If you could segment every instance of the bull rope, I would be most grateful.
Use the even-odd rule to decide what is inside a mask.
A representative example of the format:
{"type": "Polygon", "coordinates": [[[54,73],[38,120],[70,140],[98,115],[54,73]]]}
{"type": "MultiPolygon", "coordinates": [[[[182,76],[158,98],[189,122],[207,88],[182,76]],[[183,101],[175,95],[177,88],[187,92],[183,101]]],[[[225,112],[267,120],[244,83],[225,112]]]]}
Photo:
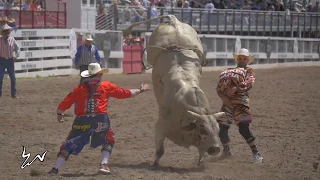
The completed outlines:
{"type": "MultiPolygon", "coordinates": [[[[161,49],[167,51],[173,51],[180,52],[188,50],[192,50],[193,51],[198,55],[198,53],[199,53],[201,57],[198,57],[201,59],[201,63],[200,63],[202,67],[206,66],[207,65],[207,61],[204,55],[200,50],[192,48],[186,48],[178,46],[168,46],[164,48],[165,47],[155,46],[149,46],[145,48],[144,49],[141,56],[141,61],[144,68],[144,70],[148,70],[153,68],[153,66],[147,68],[144,63],[143,59],[145,52],[147,48],[156,48],[161,49]]],[[[156,59],[158,59],[157,57],[156,59]]]]}

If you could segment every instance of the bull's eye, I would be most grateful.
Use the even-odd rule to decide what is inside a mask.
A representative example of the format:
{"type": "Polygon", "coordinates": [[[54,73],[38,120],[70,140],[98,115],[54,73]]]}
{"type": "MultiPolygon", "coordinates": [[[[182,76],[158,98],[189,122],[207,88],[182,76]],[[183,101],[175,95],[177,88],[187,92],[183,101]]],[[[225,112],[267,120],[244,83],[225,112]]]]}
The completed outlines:
{"type": "Polygon", "coordinates": [[[207,131],[203,128],[200,128],[200,134],[203,135],[208,135],[207,131]]]}
{"type": "Polygon", "coordinates": [[[204,126],[205,125],[201,125],[199,126],[203,128],[204,126]]]}

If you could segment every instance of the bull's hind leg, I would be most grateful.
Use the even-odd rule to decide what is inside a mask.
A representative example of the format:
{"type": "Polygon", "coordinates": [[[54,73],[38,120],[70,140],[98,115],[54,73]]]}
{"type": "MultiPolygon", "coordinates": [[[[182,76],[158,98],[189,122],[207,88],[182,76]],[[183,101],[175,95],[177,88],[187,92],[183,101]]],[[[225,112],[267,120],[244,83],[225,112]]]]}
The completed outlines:
{"type": "Polygon", "coordinates": [[[156,154],[156,158],[153,164],[153,166],[157,166],[159,165],[159,161],[162,156],[163,156],[164,152],[164,144],[165,136],[161,128],[163,127],[160,127],[158,121],[155,126],[155,140],[156,154]]]}

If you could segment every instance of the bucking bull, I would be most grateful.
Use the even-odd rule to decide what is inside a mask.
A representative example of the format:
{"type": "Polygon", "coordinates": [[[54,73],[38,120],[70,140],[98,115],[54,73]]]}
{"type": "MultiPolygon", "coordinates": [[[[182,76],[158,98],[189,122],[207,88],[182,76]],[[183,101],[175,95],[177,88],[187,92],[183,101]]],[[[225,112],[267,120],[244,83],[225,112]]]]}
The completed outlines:
{"type": "Polygon", "coordinates": [[[206,152],[211,155],[215,155],[220,152],[219,137],[219,127],[216,119],[226,114],[221,112],[210,115],[209,112],[210,107],[206,96],[199,86],[202,67],[205,61],[202,44],[196,31],[190,25],[180,22],[174,15],[167,15],[131,25],[127,30],[123,31],[124,37],[129,35],[133,27],[143,23],[147,23],[151,21],[164,18],[169,18],[168,22],[160,24],[151,34],[147,48],[147,61],[153,66],[152,77],[154,93],[159,107],[159,111],[158,120],[155,125],[155,135],[156,157],[153,165],[158,167],[160,158],[164,155],[164,140],[167,138],[176,144],[188,148],[192,146],[198,147],[199,153],[198,165],[200,165],[204,158],[206,152]]]}

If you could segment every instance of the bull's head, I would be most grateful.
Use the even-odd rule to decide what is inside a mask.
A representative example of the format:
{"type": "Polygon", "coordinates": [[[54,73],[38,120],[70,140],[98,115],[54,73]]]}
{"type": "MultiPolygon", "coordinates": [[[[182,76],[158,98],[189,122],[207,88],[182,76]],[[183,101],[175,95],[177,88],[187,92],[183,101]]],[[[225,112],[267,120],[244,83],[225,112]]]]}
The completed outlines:
{"type": "Polygon", "coordinates": [[[216,113],[212,115],[200,115],[194,112],[188,111],[187,116],[191,123],[187,124],[186,126],[182,127],[183,130],[190,131],[195,131],[195,145],[197,148],[198,146],[200,158],[199,156],[199,161],[201,161],[206,151],[207,153],[211,155],[215,155],[219,153],[220,152],[219,135],[219,126],[217,120],[221,117],[225,115],[225,113],[223,112],[216,113]]]}

